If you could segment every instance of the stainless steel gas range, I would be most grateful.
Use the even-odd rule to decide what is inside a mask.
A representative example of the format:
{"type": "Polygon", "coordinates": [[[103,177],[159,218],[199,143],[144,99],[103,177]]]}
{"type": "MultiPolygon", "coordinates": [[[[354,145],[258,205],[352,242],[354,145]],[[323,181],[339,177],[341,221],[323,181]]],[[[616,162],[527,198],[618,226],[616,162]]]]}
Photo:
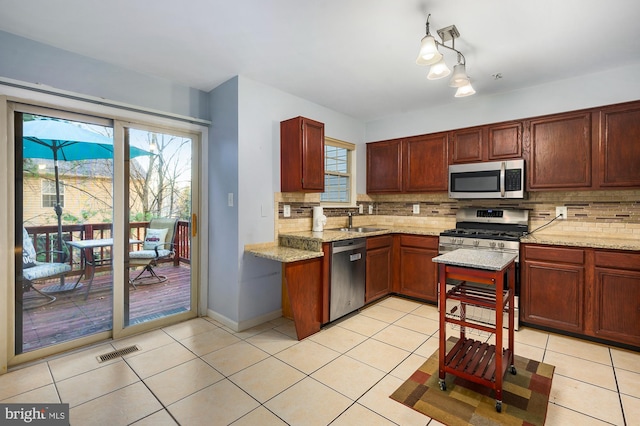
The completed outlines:
{"type": "MultiPolygon", "coordinates": [[[[520,272],[519,258],[520,238],[528,232],[528,211],[516,209],[496,209],[460,208],[456,215],[456,228],[442,232],[439,238],[439,254],[441,254],[461,248],[506,252],[516,254],[516,288],[514,305],[515,329],[518,330],[519,316],[520,272]]],[[[492,317],[492,312],[487,312],[479,307],[476,312],[467,312],[468,315],[475,317],[481,322],[492,317]]],[[[455,306],[447,306],[447,312],[451,309],[455,310],[455,306]]],[[[456,284],[447,282],[451,285],[456,284]]]]}

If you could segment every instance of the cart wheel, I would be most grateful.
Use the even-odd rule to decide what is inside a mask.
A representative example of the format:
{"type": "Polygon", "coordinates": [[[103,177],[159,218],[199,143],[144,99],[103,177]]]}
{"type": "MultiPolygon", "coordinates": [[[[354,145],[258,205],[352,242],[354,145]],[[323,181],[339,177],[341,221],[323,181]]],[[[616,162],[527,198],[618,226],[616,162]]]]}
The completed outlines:
{"type": "Polygon", "coordinates": [[[441,391],[446,391],[447,387],[446,388],[446,384],[444,380],[439,380],[439,386],[441,391]]]}
{"type": "Polygon", "coordinates": [[[495,407],[497,412],[500,413],[501,413],[502,407],[502,402],[500,401],[496,401],[496,403],[495,407]]]}
{"type": "Polygon", "coordinates": [[[509,370],[512,375],[516,375],[517,373],[517,371],[514,365],[511,365],[509,370]]]}

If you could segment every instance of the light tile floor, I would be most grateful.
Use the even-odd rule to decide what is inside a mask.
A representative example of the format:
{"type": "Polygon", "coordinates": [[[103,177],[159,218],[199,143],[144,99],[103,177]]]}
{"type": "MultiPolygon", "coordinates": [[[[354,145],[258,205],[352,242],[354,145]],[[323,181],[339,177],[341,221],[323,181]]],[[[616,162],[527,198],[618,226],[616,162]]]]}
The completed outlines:
{"type": "MultiPolygon", "coordinates": [[[[340,321],[298,343],[292,322],[282,318],[237,334],[211,319],[201,318],[109,343],[12,371],[0,377],[0,401],[30,403],[69,402],[72,425],[247,425],[435,425],[439,423],[390,399],[389,395],[407,379],[438,347],[438,315],[435,307],[392,296],[340,321]],[[142,350],[99,365],[95,356],[136,343],[142,350]]],[[[523,327],[515,334],[517,354],[556,365],[546,425],[640,425],[640,354],[523,327]]]]}

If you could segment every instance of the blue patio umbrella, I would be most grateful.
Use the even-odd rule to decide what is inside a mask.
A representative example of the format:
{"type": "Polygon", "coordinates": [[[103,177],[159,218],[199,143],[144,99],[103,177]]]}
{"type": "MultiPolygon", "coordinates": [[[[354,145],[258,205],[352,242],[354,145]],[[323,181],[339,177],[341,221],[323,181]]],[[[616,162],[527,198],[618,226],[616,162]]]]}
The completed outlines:
{"type": "MultiPolygon", "coordinates": [[[[68,161],[102,159],[108,159],[113,158],[113,140],[108,137],[81,127],[72,122],[46,119],[23,122],[23,158],[34,158],[49,159],[54,161],[56,196],[56,203],[54,207],[58,222],[58,250],[62,252],[62,209],[60,205],[60,194],[58,160],[68,161]]],[[[131,145],[130,150],[130,158],[155,154],[131,145]]]]}

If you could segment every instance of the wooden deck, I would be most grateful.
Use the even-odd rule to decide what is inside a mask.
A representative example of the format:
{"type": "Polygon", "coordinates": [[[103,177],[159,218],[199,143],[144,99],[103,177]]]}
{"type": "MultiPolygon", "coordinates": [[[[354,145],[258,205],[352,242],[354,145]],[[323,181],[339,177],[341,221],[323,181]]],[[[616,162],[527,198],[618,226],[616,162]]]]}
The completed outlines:
{"type": "MultiPolygon", "coordinates": [[[[86,287],[70,292],[56,294],[57,301],[44,306],[39,306],[46,299],[32,291],[24,294],[23,327],[23,352],[29,351],[100,332],[110,330],[112,326],[112,291],[113,281],[111,272],[96,273],[87,301],[85,299],[86,287]]],[[[190,268],[188,264],[181,263],[178,267],[168,262],[154,268],[159,275],[166,275],[168,280],[160,284],[138,285],[136,290],[129,284],[130,305],[129,309],[131,325],[186,311],[190,309],[190,268]]]]}

